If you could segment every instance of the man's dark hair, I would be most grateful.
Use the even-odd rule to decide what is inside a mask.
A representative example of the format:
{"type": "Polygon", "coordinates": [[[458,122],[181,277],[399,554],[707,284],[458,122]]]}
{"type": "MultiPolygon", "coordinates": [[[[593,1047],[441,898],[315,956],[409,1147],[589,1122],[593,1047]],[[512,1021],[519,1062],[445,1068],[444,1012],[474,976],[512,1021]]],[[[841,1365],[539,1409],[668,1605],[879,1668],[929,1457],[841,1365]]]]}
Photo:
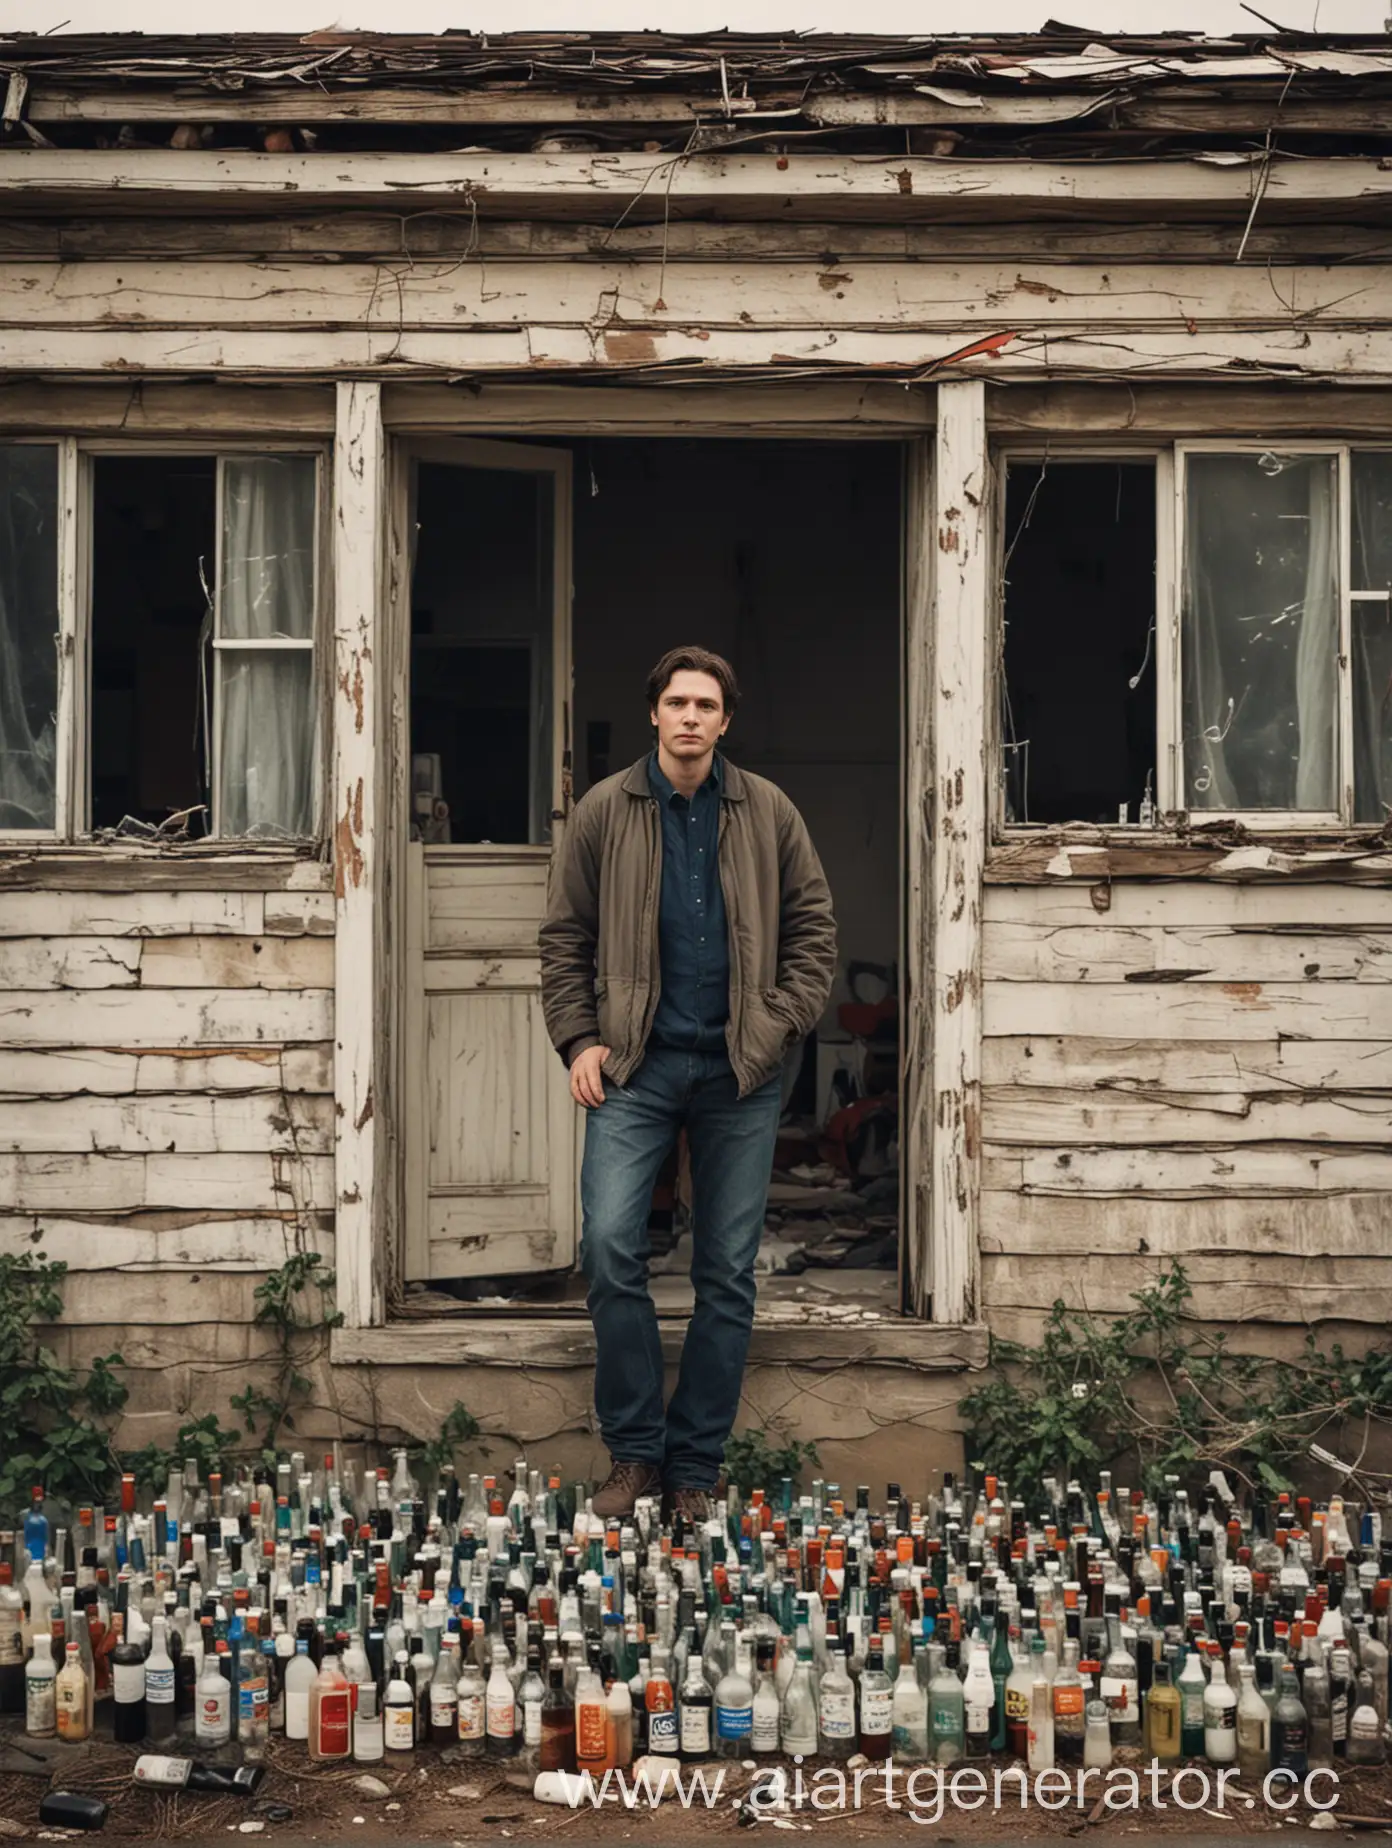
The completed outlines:
{"type": "Polygon", "coordinates": [[[692,671],[707,674],[716,680],[721,689],[723,709],[726,716],[732,715],[739,701],[739,687],[733,667],[724,657],[698,646],[681,646],[668,651],[654,667],[648,677],[646,689],[649,711],[656,709],[662,694],[676,674],[683,671],[692,671]]]}

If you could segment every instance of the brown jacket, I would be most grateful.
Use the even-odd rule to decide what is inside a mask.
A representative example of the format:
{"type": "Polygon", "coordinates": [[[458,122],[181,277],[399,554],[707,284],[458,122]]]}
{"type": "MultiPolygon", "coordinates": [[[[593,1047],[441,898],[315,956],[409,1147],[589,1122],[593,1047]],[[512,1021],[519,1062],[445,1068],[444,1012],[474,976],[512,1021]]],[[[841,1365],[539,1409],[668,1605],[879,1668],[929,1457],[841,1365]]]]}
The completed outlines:
{"type": "MultiPolygon", "coordinates": [[[[596,1043],[611,1048],[603,1070],[613,1082],[624,1085],[641,1062],[656,1010],[660,985],[659,920],[662,829],[645,756],[624,773],[608,777],[588,792],[573,811],[554,859],[546,915],[540,931],[542,998],[548,1033],[562,1057],[596,1043]]],[[[729,927],[730,993],[726,1040],[741,1096],[776,1074],[790,1045],[810,1032],[826,1005],[836,964],[836,937],[829,888],[803,820],[780,788],[724,759],[717,860],[729,927]]]]}

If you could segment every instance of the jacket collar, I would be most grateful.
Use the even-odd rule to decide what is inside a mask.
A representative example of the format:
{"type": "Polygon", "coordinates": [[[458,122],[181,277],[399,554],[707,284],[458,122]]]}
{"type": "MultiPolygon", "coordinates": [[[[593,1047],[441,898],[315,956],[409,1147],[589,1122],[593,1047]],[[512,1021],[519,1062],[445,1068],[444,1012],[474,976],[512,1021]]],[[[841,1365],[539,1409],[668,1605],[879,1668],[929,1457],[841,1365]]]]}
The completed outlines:
{"type": "MultiPolygon", "coordinates": [[[[621,787],[630,795],[650,799],[652,794],[648,770],[651,753],[645,753],[624,775],[621,787]]],[[[746,798],[747,786],[742,772],[728,757],[720,753],[722,776],[722,799],[730,801],[742,801],[746,798]]]]}

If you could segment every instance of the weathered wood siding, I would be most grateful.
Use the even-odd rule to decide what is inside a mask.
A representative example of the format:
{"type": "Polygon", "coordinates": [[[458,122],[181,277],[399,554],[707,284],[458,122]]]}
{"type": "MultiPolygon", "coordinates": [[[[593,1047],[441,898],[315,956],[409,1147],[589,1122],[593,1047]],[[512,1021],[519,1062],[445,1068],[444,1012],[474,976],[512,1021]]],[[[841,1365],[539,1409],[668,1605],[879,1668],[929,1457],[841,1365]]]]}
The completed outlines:
{"type": "Polygon", "coordinates": [[[987,885],[983,939],[983,1185],[981,1226],[983,1313],[997,1333],[1032,1335],[1055,1297],[1102,1312],[1126,1309],[1131,1292],[1176,1257],[1188,1268],[1196,1316],[1237,1325],[1244,1339],[1280,1349],[1318,1320],[1346,1323],[1364,1340],[1392,1315],[1392,897],[1384,888],[1125,882],[1076,887],[987,885]]]}
{"type": "MultiPolygon", "coordinates": [[[[176,866],[169,857],[155,865],[88,862],[88,885],[53,889],[48,879],[60,862],[29,861],[27,889],[0,890],[0,1253],[36,1250],[67,1263],[64,1322],[47,1337],[65,1362],[118,1349],[127,1361],[132,1394],[124,1440],[136,1444],[152,1419],[166,1435],[184,1412],[222,1408],[268,1345],[253,1323],[256,1284],[297,1248],[333,1257],[333,914],[328,869],[315,862],[231,862],[221,871],[214,862],[184,867],[191,890],[151,890],[150,875],[176,866]]],[[[80,878],[78,856],[62,857],[64,875],[80,878]]],[[[11,858],[8,876],[23,877],[25,862],[11,858]]]]}

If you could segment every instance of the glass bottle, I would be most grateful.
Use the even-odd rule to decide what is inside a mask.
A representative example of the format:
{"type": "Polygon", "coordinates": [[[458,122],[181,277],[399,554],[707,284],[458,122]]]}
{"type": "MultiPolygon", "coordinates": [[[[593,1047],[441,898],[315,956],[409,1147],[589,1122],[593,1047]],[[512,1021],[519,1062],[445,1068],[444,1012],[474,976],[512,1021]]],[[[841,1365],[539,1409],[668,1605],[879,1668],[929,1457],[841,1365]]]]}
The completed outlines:
{"type": "Polygon", "coordinates": [[[1181,1702],[1181,1755],[1187,1758],[1201,1756],[1204,1748],[1203,1735],[1204,1728],[1203,1701],[1206,1683],[1198,1651],[1191,1647],[1186,1656],[1176,1683],[1181,1702]]]}
{"type": "Polygon", "coordinates": [[[228,1680],[221,1671],[217,1653],[210,1651],[205,1654],[196,1690],[195,1738],[202,1754],[225,1745],[231,1738],[231,1688],[228,1680]]]}
{"type": "Polygon", "coordinates": [[[576,1761],[578,1771],[600,1776],[608,1768],[609,1738],[607,1704],[603,1685],[597,1672],[587,1665],[580,1669],[577,1677],[575,1699],[576,1761]]]}
{"type": "Polygon", "coordinates": [[[981,1759],[989,1756],[993,1734],[992,1720],[995,1695],[988,1644],[983,1636],[979,1635],[972,1640],[967,1671],[963,1684],[965,1756],[969,1759],[981,1759]]]}
{"type": "Polygon", "coordinates": [[[542,1709],[542,1731],[540,1751],[540,1769],[544,1772],[576,1772],[576,1737],[574,1704],[566,1689],[564,1663],[554,1656],[548,1664],[546,1693],[542,1709]]]}
{"type": "Polygon", "coordinates": [[[52,1635],[47,1632],[37,1632],[33,1638],[33,1653],[25,1669],[26,1718],[25,1731],[29,1737],[48,1738],[55,1736],[57,1724],[56,1691],[57,1666],[52,1655],[52,1635]]]}
{"type": "Polygon", "coordinates": [[[1051,1686],[1041,1672],[1034,1679],[1031,1687],[1029,1716],[1026,1739],[1026,1761],[1031,1776],[1054,1767],[1055,1759],[1054,1723],[1051,1686]]]}
{"type": "Polygon", "coordinates": [[[694,1648],[688,1650],[683,1681],[680,1688],[679,1743],[681,1758],[687,1762],[699,1762],[712,1755],[713,1692],[706,1678],[701,1654],[694,1648]]]}
{"type": "Polygon", "coordinates": [[[1271,1727],[1271,1769],[1291,1772],[1302,1781],[1307,1773],[1309,1740],[1308,1717],[1301,1699],[1294,1667],[1284,1663],[1280,1670],[1277,1701],[1271,1727]]]}
{"type": "Polygon", "coordinates": [[[126,1639],[123,1616],[117,1612],[113,1618],[117,1640],[112,1651],[112,1668],[114,1701],[113,1736],[117,1743],[132,1744],[142,1741],[146,1733],[146,1674],[144,1653],[137,1644],[126,1639]]]}
{"type": "Polygon", "coordinates": [[[1085,1715],[1085,1730],[1083,1752],[1083,1767],[1105,1770],[1112,1764],[1112,1744],[1110,1714],[1106,1703],[1099,1698],[1094,1698],[1087,1703],[1085,1715]]]}
{"type": "Polygon", "coordinates": [[[1271,1765],[1270,1731],[1271,1712],[1256,1686],[1255,1669],[1251,1663],[1243,1662],[1239,1667],[1240,1686],[1236,1714],[1237,1752],[1238,1765],[1244,1781],[1261,1782],[1271,1765]]]}
{"type": "Polygon", "coordinates": [[[847,1670],[846,1653],[851,1641],[848,1637],[843,1645],[830,1651],[827,1669],[823,1674],[818,1694],[818,1721],[819,1749],[823,1757],[839,1761],[850,1757],[855,1752],[857,1732],[854,1685],[847,1670]]]}
{"type": "MultiPolygon", "coordinates": [[[[529,1643],[526,1654],[526,1668],[517,1698],[521,1714],[521,1763],[532,1772],[539,1771],[542,1728],[542,1716],[547,1688],[541,1676],[541,1650],[537,1643],[529,1643]]],[[[631,1734],[631,1709],[626,1685],[624,1685],[624,1702],[630,1713],[629,1725],[631,1734]]]]}
{"type": "Polygon", "coordinates": [[[1172,1680],[1169,1661],[1161,1659],[1154,1662],[1152,1683],[1146,1702],[1146,1748],[1152,1758],[1164,1762],[1175,1762],[1181,1757],[1181,1697],[1172,1680]]]}
{"type": "Polygon", "coordinates": [[[993,1703],[991,1713],[990,1751],[1005,1751],[1007,1743],[1007,1723],[1005,1689],[1014,1663],[1005,1611],[998,1609],[993,1620],[983,1620],[989,1632],[989,1658],[993,1687],[993,1703]]]}
{"type": "Polygon", "coordinates": [[[1204,1727],[1204,1753],[1211,1764],[1224,1765],[1237,1762],[1236,1718],[1237,1696],[1228,1682],[1221,1656],[1215,1652],[1210,1669],[1210,1678],[1203,1697],[1204,1727]]]}
{"type": "Polygon", "coordinates": [[[892,1735],[893,1755],[897,1761],[913,1764],[926,1762],[929,1757],[929,1710],[928,1693],[918,1674],[918,1659],[915,1655],[908,1663],[902,1664],[893,1686],[892,1713],[892,1735]]]}
{"type": "Polygon", "coordinates": [[[162,1614],[153,1619],[150,1651],[145,1660],[145,1690],[147,1735],[151,1743],[158,1746],[172,1741],[176,1735],[178,1723],[176,1707],[176,1668],[168,1647],[168,1622],[162,1614]]]}
{"type": "Polygon", "coordinates": [[[869,1639],[866,1661],[861,1673],[859,1691],[860,1725],[859,1729],[860,1751],[873,1762],[888,1759],[893,1749],[893,1716],[894,1686],[885,1670],[882,1638],[877,1634],[869,1639]]]}
{"type": "Polygon", "coordinates": [[[76,1641],[66,1644],[64,1667],[57,1674],[55,1685],[55,1720],[58,1739],[71,1743],[85,1740],[89,1734],[88,1708],[89,1704],[88,1679],[82,1663],[80,1646],[76,1641]]]}
{"type": "Polygon", "coordinates": [[[1063,1766],[1081,1766],[1084,1746],[1086,1697],[1079,1669],[1080,1646],[1077,1639],[1070,1637],[1064,1640],[1062,1662],[1055,1676],[1052,1689],[1052,1701],[1054,1724],[1054,1745],[1056,1761],[1063,1766]]]}
{"type": "Polygon", "coordinates": [[[416,1722],[416,1700],[409,1673],[409,1655],[404,1648],[395,1653],[390,1677],[387,1684],[383,1701],[383,1735],[384,1751],[391,1754],[406,1754],[414,1751],[416,1722]]]}
{"type": "Polygon", "coordinates": [[[1332,1705],[1330,1680],[1323,1649],[1315,1645],[1315,1650],[1305,1667],[1301,1696],[1307,1719],[1307,1756],[1310,1769],[1331,1769],[1333,1763],[1332,1705]]]}
{"type": "Polygon", "coordinates": [[[1357,1674],[1348,1731],[1347,1758],[1350,1763],[1382,1765],[1386,1756],[1382,1730],[1377,1710],[1372,1675],[1363,1667],[1357,1674]]]}
{"type": "Polygon", "coordinates": [[[1141,1742],[1138,1671],[1135,1659],[1126,1645],[1122,1631],[1119,1610],[1114,1604],[1107,1614],[1108,1648],[1103,1664],[1100,1685],[1101,1696],[1109,1711],[1113,1746],[1138,1746],[1141,1742]]]}
{"type": "MultiPolygon", "coordinates": [[[[453,1723],[461,1757],[472,1758],[482,1757],[487,1749],[487,1692],[483,1671],[471,1650],[460,1666],[453,1688],[453,1723]]],[[[432,1740],[436,1729],[436,1688],[442,1665],[438,1662],[431,1682],[432,1740]]],[[[445,1678],[450,1679],[452,1672],[452,1658],[456,1652],[451,1648],[442,1648],[441,1660],[445,1662],[445,1678]]],[[[443,1690],[440,1696],[444,1723],[448,1724],[450,1696],[443,1690]]]]}
{"type": "Polygon", "coordinates": [[[489,1757],[511,1757],[516,1749],[515,1693],[508,1671],[508,1652],[504,1643],[496,1642],[492,1650],[492,1666],[485,1693],[486,1747],[489,1757]]]}
{"type": "Polygon", "coordinates": [[[1015,1652],[1013,1664],[1004,1688],[1006,1727],[1006,1747],[1013,1756],[1022,1760],[1027,1759],[1033,1684],[1036,1677],[1034,1666],[1026,1652],[1015,1652]]]}
{"type": "Polygon", "coordinates": [[[796,1648],[793,1672],[783,1696],[780,1717],[781,1746],[785,1755],[799,1754],[806,1758],[816,1755],[819,1744],[819,1706],[812,1673],[813,1666],[810,1634],[804,1625],[796,1648]]]}
{"type": "Polygon", "coordinates": [[[675,1698],[670,1678],[670,1650],[664,1645],[655,1643],[652,1653],[652,1666],[645,1690],[644,1704],[646,1712],[648,1752],[655,1755],[673,1757],[679,1752],[679,1734],[675,1698]]]}

